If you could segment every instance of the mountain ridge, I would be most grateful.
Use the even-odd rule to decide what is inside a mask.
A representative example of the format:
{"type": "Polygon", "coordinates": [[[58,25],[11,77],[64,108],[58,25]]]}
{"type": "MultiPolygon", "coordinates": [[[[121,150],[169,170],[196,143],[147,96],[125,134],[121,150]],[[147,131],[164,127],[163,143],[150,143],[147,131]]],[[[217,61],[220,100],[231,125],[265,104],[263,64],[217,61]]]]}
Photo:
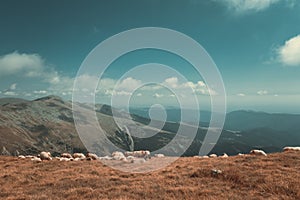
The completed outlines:
{"type": "MultiPolygon", "coordinates": [[[[7,103],[0,106],[0,136],[2,139],[0,142],[0,148],[5,148],[5,153],[15,154],[16,151],[26,154],[36,153],[45,150],[58,154],[61,152],[73,152],[78,151],[82,152],[93,151],[103,154],[108,154],[113,150],[93,141],[89,141],[92,147],[91,149],[86,149],[77,132],[74,123],[72,108],[72,103],[56,96],[51,95],[30,101],[22,101],[7,103]]],[[[175,137],[180,125],[189,130],[191,125],[165,121],[161,131],[148,138],[148,134],[154,131],[153,127],[146,127],[151,124],[159,124],[162,122],[149,119],[138,115],[126,113],[119,109],[113,108],[108,105],[98,104],[94,106],[86,104],[80,104],[83,108],[95,111],[100,124],[104,129],[106,137],[98,139],[104,141],[109,140],[118,147],[125,150],[133,149],[138,150],[147,149],[151,151],[156,151],[168,144],[175,137]],[[126,124],[130,134],[124,132],[123,127],[119,127],[114,120],[113,115],[126,124]],[[144,133],[145,138],[139,138],[134,135],[141,134],[140,130],[144,133]],[[133,120],[134,124],[129,123],[131,117],[133,120]],[[132,146],[127,145],[132,141],[132,146]]],[[[219,140],[210,153],[221,154],[225,152],[230,155],[234,155],[238,153],[247,153],[253,148],[259,148],[269,152],[275,152],[279,151],[286,145],[300,145],[300,137],[298,132],[293,130],[298,130],[298,126],[289,129],[272,127],[272,123],[266,123],[262,126],[255,124],[252,120],[257,120],[255,115],[267,115],[264,113],[237,111],[231,117],[240,127],[236,128],[235,124],[225,124],[225,129],[223,130],[219,140]]],[[[207,127],[200,125],[197,129],[197,133],[190,146],[182,155],[189,156],[198,155],[201,146],[204,138],[207,132],[207,127]]],[[[168,155],[176,155],[176,150],[169,148],[164,153],[168,155]]],[[[290,122],[297,123],[298,115],[278,115],[280,116],[296,118],[290,122]]],[[[186,140],[183,135],[179,141],[186,140]]],[[[288,123],[283,126],[290,126],[288,123]]],[[[182,152],[183,149],[176,149],[182,152]]],[[[280,120],[281,123],[285,120],[280,120]]]]}

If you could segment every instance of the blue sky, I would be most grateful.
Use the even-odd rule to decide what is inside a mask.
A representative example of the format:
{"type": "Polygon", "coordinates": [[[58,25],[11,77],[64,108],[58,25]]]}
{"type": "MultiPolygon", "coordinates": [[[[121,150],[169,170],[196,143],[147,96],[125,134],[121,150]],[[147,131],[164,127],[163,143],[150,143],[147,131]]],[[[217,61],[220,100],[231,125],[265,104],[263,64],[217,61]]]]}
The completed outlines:
{"type": "MultiPolygon", "coordinates": [[[[293,0],[226,0],[222,1],[212,0],[203,1],[193,0],[186,1],[178,0],[156,0],[148,1],[144,0],[70,1],[11,1],[2,0],[0,8],[0,92],[0,97],[19,97],[31,99],[51,94],[56,94],[67,99],[71,98],[73,81],[81,64],[90,51],[104,40],[118,33],[129,29],[141,27],[162,27],[179,31],[189,36],[201,44],[210,55],[218,67],[223,79],[226,90],[229,110],[242,109],[247,109],[271,112],[281,112],[300,113],[300,25],[300,2],[293,0]]],[[[150,74],[140,74],[135,77],[128,77],[121,81],[120,91],[113,92],[113,86],[122,75],[133,66],[151,62],[157,62],[171,66],[187,76],[189,83],[172,76],[155,80],[183,90],[188,85],[192,86],[201,100],[209,102],[209,91],[213,92],[213,88],[207,87],[200,76],[196,75],[189,64],[174,55],[164,52],[152,50],[146,50],[126,55],[115,61],[109,69],[103,81],[103,88],[98,88],[97,100],[107,103],[112,95],[130,95],[127,88],[140,83],[150,74]]],[[[150,104],[154,101],[172,105],[176,104],[167,90],[157,89],[158,90],[143,88],[133,94],[137,96],[134,101],[141,106],[145,104],[150,104]]],[[[85,76],[80,78],[87,87],[91,79],[96,77],[85,76]]]]}

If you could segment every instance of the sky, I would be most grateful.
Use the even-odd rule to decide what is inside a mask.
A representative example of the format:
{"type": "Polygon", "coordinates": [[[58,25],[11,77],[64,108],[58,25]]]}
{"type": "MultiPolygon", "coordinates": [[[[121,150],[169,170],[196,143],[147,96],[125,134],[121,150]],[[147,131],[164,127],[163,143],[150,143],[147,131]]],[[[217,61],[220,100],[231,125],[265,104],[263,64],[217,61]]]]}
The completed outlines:
{"type": "Polygon", "coordinates": [[[77,73],[85,59],[96,46],[107,39],[121,32],[136,28],[149,27],[160,27],[174,30],[183,33],[199,43],[208,53],[216,65],[222,77],[227,96],[227,111],[242,109],[270,112],[300,113],[300,2],[296,0],[206,0],[163,0],[106,0],[92,1],[65,0],[59,1],[29,0],[25,1],[9,0],[1,0],[0,7],[0,97],[11,97],[31,99],[52,94],[68,99],[72,99],[73,85],[75,78],[84,94],[95,94],[97,101],[109,104],[113,96],[117,100],[131,97],[131,103],[137,106],[146,106],[157,103],[172,106],[179,106],[177,97],[192,99],[186,91],[191,89],[197,97],[201,105],[205,110],[210,106],[210,98],[219,95],[213,85],[208,85],[201,74],[197,74],[192,65],[182,58],[169,52],[152,49],[147,49],[131,52],[116,59],[107,69],[104,75],[99,78],[100,74],[81,74],[78,78],[77,73]],[[149,65],[142,71],[136,73],[126,74],[133,68],[148,63],[158,63],[169,66],[174,69],[186,78],[179,77],[169,71],[161,72],[153,72],[154,66],[149,65]],[[99,85],[96,89],[89,91],[93,86],[93,81],[99,81],[99,85]],[[142,85],[152,80],[155,84],[142,85]]]}

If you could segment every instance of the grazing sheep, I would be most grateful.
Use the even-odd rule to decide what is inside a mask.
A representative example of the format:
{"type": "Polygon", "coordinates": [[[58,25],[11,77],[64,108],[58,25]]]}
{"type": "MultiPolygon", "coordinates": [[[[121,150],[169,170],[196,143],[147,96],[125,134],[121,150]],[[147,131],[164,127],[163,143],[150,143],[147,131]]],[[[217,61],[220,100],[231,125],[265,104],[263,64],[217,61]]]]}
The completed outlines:
{"type": "Polygon", "coordinates": [[[117,151],[116,151],[112,153],[112,158],[115,160],[123,160],[125,158],[126,159],[125,155],[121,152],[117,151]]]}
{"type": "Polygon", "coordinates": [[[19,155],[18,158],[21,159],[25,159],[26,157],[22,155],[19,155]]]}
{"type": "Polygon", "coordinates": [[[300,147],[284,147],[283,150],[284,152],[289,151],[300,151],[300,147]]]}
{"type": "Polygon", "coordinates": [[[125,162],[129,162],[125,156],[121,158],[118,160],[125,162]]]}
{"type": "Polygon", "coordinates": [[[154,157],[161,158],[166,156],[163,154],[154,154],[154,157]]]}
{"type": "Polygon", "coordinates": [[[228,158],[229,156],[225,153],[221,156],[219,157],[223,158],[228,158]]]}
{"type": "Polygon", "coordinates": [[[57,156],[56,155],[55,160],[60,160],[62,158],[57,156]]]}
{"type": "Polygon", "coordinates": [[[240,153],[238,153],[238,156],[244,156],[244,154],[240,153]]]}
{"type": "Polygon", "coordinates": [[[71,154],[69,153],[63,153],[62,152],[61,157],[65,158],[69,158],[69,159],[73,158],[71,154]]]}
{"type": "Polygon", "coordinates": [[[215,154],[210,154],[209,156],[210,158],[214,158],[219,157],[215,154]]]}
{"type": "Polygon", "coordinates": [[[137,151],[129,152],[131,151],[126,151],[125,154],[126,157],[131,156],[139,158],[144,158],[146,159],[151,158],[150,155],[150,151],[146,150],[139,150],[141,151],[137,151]]]}
{"type": "Polygon", "coordinates": [[[92,153],[87,153],[86,158],[87,156],[87,160],[98,160],[99,159],[97,155],[92,153]]]}
{"type": "Polygon", "coordinates": [[[254,149],[256,150],[252,150],[251,149],[250,154],[254,155],[258,155],[267,156],[267,154],[262,150],[258,150],[254,149]]]}
{"type": "Polygon", "coordinates": [[[209,158],[209,156],[205,155],[207,156],[203,156],[201,157],[200,155],[200,158],[209,158]]]}
{"type": "Polygon", "coordinates": [[[49,152],[44,152],[44,151],[40,153],[38,157],[42,160],[52,160],[51,153],[49,152]]]}
{"type": "Polygon", "coordinates": [[[31,157],[31,161],[40,162],[42,162],[42,159],[37,157],[33,157],[32,159],[31,157]]]}
{"type": "Polygon", "coordinates": [[[73,158],[85,159],[87,157],[82,153],[74,153],[73,156],[73,158]]]}
{"type": "Polygon", "coordinates": [[[62,157],[61,157],[59,161],[71,161],[71,159],[70,158],[62,157]]]}
{"type": "Polygon", "coordinates": [[[125,158],[128,159],[126,160],[132,161],[136,158],[132,156],[129,156],[125,158]]]}

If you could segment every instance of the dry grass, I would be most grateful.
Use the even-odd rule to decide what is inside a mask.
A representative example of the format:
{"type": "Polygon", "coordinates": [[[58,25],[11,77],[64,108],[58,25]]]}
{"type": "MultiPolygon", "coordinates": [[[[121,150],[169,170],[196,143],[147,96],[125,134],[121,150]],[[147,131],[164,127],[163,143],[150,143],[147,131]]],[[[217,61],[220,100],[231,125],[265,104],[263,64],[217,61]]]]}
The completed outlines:
{"type": "MultiPolygon", "coordinates": [[[[267,157],[244,156],[240,157],[202,159],[196,158],[181,158],[168,167],[154,172],[143,174],[134,174],[117,171],[97,161],[66,162],[52,161],[47,161],[40,163],[35,163],[29,160],[19,160],[14,157],[0,157],[0,199],[119,199],[300,199],[300,153],[293,152],[272,154],[267,157]],[[211,173],[211,169],[220,169],[224,173],[215,175],[211,173]]],[[[159,164],[162,160],[168,158],[154,158],[149,161],[153,164],[159,164]]],[[[123,167],[129,167],[133,164],[127,164],[123,167]]]]}

